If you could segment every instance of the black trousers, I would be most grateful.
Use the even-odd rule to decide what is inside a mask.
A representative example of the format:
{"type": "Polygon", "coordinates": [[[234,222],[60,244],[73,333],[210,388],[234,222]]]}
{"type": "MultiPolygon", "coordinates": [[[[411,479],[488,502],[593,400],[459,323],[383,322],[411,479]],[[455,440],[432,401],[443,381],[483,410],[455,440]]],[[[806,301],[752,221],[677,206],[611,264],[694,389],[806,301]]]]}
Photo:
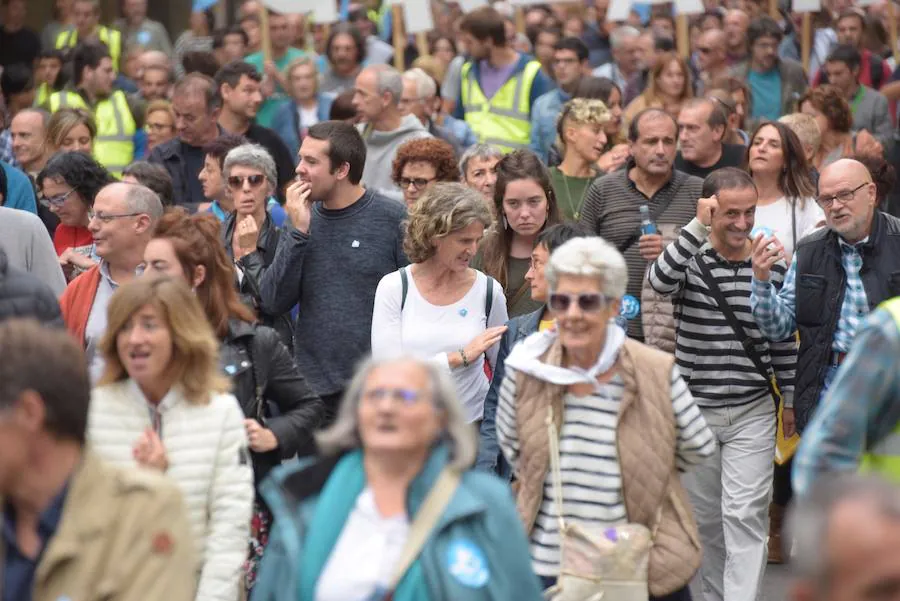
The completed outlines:
{"type": "Polygon", "coordinates": [[[773,503],[781,507],[786,507],[793,498],[793,492],[791,482],[791,472],[793,457],[789,461],[782,465],[776,463],[773,472],[773,503]]]}

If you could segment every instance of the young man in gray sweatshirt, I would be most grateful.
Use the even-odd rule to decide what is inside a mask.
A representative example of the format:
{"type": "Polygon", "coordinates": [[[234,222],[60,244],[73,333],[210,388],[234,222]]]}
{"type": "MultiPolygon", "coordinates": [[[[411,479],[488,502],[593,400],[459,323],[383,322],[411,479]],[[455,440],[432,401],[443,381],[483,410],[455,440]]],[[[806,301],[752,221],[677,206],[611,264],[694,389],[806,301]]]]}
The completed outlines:
{"type": "Polygon", "coordinates": [[[345,122],[329,121],[312,126],[303,141],[299,154],[298,178],[287,188],[285,208],[291,222],[282,232],[275,258],[260,282],[262,311],[283,314],[299,303],[299,314],[295,329],[295,356],[301,372],[326,404],[328,419],[333,418],[344,390],[358,361],[370,351],[370,335],[375,292],[381,277],[410,263],[402,250],[403,235],[400,223],[406,218],[405,204],[391,201],[361,185],[367,147],[358,131],[345,122]]]}

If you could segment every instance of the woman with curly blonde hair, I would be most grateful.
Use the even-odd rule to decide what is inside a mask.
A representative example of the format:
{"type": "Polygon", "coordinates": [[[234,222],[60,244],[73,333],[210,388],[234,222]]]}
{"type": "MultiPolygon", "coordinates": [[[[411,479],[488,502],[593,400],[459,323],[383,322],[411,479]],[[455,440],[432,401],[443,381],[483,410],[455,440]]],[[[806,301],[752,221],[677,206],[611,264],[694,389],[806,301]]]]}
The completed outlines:
{"type": "Polygon", "coordinates": [[[409,210],[434,182],[459,182],[460,175],[455,152],[452,145],[445,141],[435,138],[421,138],[406,142],[399,147],[395,156],[392,167],[392,179],[402,191],[405,202],[409,210]]]}
{"type": "Polygon", "coordinates": [[[382,278],[376,290],[371,336],[373,357],[377,359],[391,358],[406,354],[433,360],[449,373],[453,379],[469,423],[482,420],[484,398],[490,386],[483,367],[486,358],[492,366],[496,359],[499,341],[506,329],[507,311],[502,288],[498,282],[469,266],[487,227],[491,226],[492,218],[489,207],[481,194],[459,183],[437,183],[410,209],[403,249],[412,264],[382,278]]]}
{"type": "Polygon", "coordinates": [[[602,101],[593,99],[575,98],[564,105],[557,123],[557,145],[563,158],[559,166],[550,168],[551,181],[558,200],[561,216],[566,220],[578,221],[585,194],[592,181],[601,174],[596,166],[597,162],[604,153],[607,141],[606,124],[611,118],[610,112],[602,101]]]}

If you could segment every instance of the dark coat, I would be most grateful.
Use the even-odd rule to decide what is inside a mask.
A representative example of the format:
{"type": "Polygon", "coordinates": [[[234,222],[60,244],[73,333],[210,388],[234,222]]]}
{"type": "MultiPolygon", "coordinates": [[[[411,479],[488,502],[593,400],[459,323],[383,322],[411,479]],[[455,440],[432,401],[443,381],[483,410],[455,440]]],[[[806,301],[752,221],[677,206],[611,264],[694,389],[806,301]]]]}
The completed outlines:
{"type": "MultiPolygon", "coordinates": [[[[280,235],[280,230],[267,213],[264,221],[261,225],[256,250],[235,262],[243,272],[243,278],[238,286],[241,299],[256,312],[262,323],[276,330],[289,350],[293,351],[293,322],[289,313],[274,315],[262,311],[261,306],[260,283],[265,272],[273,262],[277,248],[280,235]]],[[[232,241],[236,224],[236,213],[232,212],[225,221],[223,229],[223,241],[229,258],[234,260],[232,241]]]]}
{"type": "Polygon", "coordinates": [[[49,286],[36,277],[28,273],[9,266],[7,255],[0,247],[0,322],[8,319],[19,318],[34,318],[46,325],[64,327],[62,316],[56,296],[49,286]]]}
{"type": "Polygon", "coordinates": [[[246,417],[255,419],[262,417],[264,426],[272,431],[279,443],[278,449],[267,453],[252,453],[255,482],[260,482],[283,458],[311,454],[313,450],[312,435],[319,425],[323,414],[323,406],[318,396],[312,392],[293,360],[291,352],[286,348],[275,331],[268,327],[232,320],[220,350],[220,361],[224,372],[231,378],[233,386],[232,392],[239,402],[246,417]],[[256,392],[257,387],[265,404],[261,412],[256,392]]]}

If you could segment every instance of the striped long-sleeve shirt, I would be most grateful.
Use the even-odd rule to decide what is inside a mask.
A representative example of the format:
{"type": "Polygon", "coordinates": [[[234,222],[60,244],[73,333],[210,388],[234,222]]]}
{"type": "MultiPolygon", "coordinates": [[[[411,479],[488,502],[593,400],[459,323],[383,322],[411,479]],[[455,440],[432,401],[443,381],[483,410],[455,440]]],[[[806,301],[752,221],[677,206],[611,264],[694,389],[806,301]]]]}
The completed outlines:
{"type": "MultiPolygon", "coordinates": [[[[695,218],[681,232],[678,238],[667,247],[650,269],[649,283],[658,293],[672,295],[676,321],[676,362],[699,406],[708,408],[740,405],[756,401],[769,395],[768,382],[757,370],[741,344],[741,336],[734,332],[711,293],[697,265],[698,260],[704,262],[746,334],[755,341],[755,347],[764,364],[771,365],[784,398],[786,407],[792,407],[797,353],[796,340],[792,335],[780,342],[769,342],[760,331],[752,316],[750,301],[753,273],[749,256],[746,260],[731,262],[721,257],[707,241],[708,229],[695,218]]],[[[777,288],[784,282],[786,266],[783,261],[772,267],[771,284],[777,288]]]]}
{"type": "MultiPolygon", "coordinates": [[[[566,522],[595,527],[608,527],[627,523],[627,516],[622,489],[622,478],[616,443],[616,430],[624,386],[620,377],[616,376],[597,393],[580,397],[569,394],[564,395],[565,411],[559,439],[563,506],[562,513],[566,522]]],[[[681,469],[700,463],[712,455],[715,448],[713,436],[677,369],[673,367],[671,377],[671,394],[676,426],[676,466],[681,469]]],[[[530,539],[530,551],[535,572],[541,576],[559,576],[560,544],[557,507],[554,501],[552,476],[549,469],[544,480],[543,497],[530,539]]],[[[498,438],[501,448],[513,469],[517,470],[519,443],[516,416],[516,371],[508,365],[500,391],[496,420],[498,438]]]]}

